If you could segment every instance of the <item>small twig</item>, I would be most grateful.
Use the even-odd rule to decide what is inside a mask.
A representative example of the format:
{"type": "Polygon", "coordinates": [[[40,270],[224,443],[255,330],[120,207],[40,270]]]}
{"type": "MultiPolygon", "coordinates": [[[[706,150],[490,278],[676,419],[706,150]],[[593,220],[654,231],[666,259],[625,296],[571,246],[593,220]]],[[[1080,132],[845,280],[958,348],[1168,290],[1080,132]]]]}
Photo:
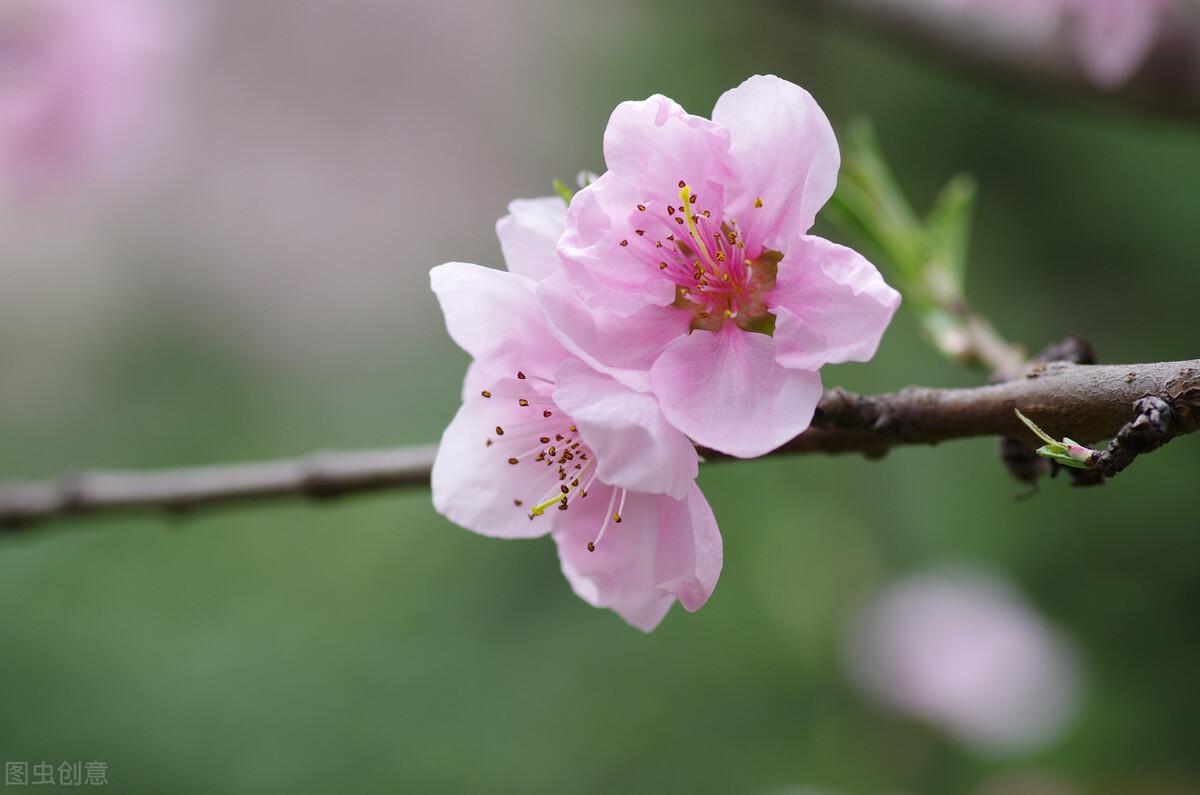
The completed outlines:
{"type": "Polygon", "coordinates": [[[966,336],[966,351],[979,365],[1005,380],[1019,377],[1026,365],[1025,353],[1020,347],[1007,342],[987,319],[968,306],[964,305],[960,314],[966,336]]]}
{"type": "Polygon", "coordinates": [[[1133,419],[1122,426],[1106,450],[1095,450],[1068,437],[1057,439],[1051,436],[1018,409],[1013,412],[1044,444],[1035,453],[1076,475],[1074,485],[1081,486],[1098,485],[1127,468],[1138,455],[1154,451],[1178,435],[1194,431],[1200,404],[1200,390],[1190,389],[1174,397],[1175,405],[1159,396],[1149,395],[1133,403],[1133,419]],[[1177,421],[1177,410],[1183,422],[1177,421]]]}
{"type": "MultiPolygon", "coordinates": [[[[888,394],[863,397],[837,388],[825,393],[811,428],[773,453],[858,453],[877,458],[896,446],[938,443],[954,439],[985,436],[1009,436],[1032,442],[1036,438],[1018,422],[1013,409],[1020,407],[1056,436],[1068,433],[1089,443],[1118,435],[1117,443],[1135,454],[1146,450],[1142,428],[1123,432],[1132,402],[1151,395],[1170,405],[1173,418],[1167,434],[1172,437],[1195,431],[1200,424],[1200,360],[1151,364],[1091,366],[1059,362],[1033,365],[1019,379],[971,389],[911,388],[888,394]]],[[[433,446],[387,450],[316,454],[302,459],[145,472],[96,472],[79,474],[54,482],[0,484],[0,531],[20,531],[46,520],[94,513],[136,510],[183,511],[220,504],[284,496],[326,498],[387,489],[427,485],[435,450],[433,446]]],[[[711,451],[702,451],[709,460],[723,457],[711,451]]]]}
{"type": "MultiPolygon", "coordinates": [[[[1106,477],[1113,477],[1125,469],[1140,455],[1154,451],[1176,436],[1179,423],[1175,409],[1170,403],[1156,396],[1148,396],[1133,403],[1134,418],[1121,428],[1105,450],[1097,452],[1089,463],[1090,468],[1098,470],[1106,477]]],[[[1175,403],[1183,410],[1193,412],[1200,407],[1200,390],[1194,394],[1181,396],[1175,403]]],[[[1197,417],[1192,416],[1185,420],[1194,424],[1197,417]]]]}
{"type": "MultiPolygon", "coordinates": [[[[1037,455],[1036,450],[1020,440],[1004,436],[1000,440],[1000,457],[1007,470],[1015,479],[1030,486],[1030,491],[1020,496],[1025,497],[1036,492],[1040,478],[1052,471],[1052,462],[1037,455]]],[[[1097,364],[1097,356],[1091,343],[1081,337],[1070,336],[1061,341],[1049,345],[1031,358],[1030,363],[1068,362],[1076,364],[1097,364]]],[[[1080,470],[1072,470],[1078,484],[1080,470]]],[[[1005,380],[994,375],[993,381],[1005,380]]]]}

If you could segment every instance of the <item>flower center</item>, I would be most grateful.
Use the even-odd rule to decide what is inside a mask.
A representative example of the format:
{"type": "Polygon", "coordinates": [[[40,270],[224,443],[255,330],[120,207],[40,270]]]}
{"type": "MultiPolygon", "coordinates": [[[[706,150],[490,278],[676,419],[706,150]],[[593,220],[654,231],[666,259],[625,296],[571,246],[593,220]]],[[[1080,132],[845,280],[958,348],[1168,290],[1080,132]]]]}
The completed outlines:
{"type": "MultiPolygon", "coordinates": [[[[691,330],[718,331],[727,320],[746,331],[774,335],[775,318],[765,300],[765,295],[774,288],[778,265],[784,254],[768,249],[755,250],[753,243],[749,245],[735,218],[716,216],[711,208],[704,208],[686,183],[679,180],[680,206],[667,205],[663,216],[642,204],[637,205],[638,213],[651,213],[651,218],[668,231],[663,238],[646,240],[647,229],[637,229],[639,254],[652,258],[660,271],[676,284],[675,306],[692,314],[691,330]]],[[[763,207],[760,199],[755,202],[756,209],[763,207]]],[[[629,246],[629,240],[622,240],[621,246],[629,246]]]]}
{"type": "MultiPolygon", "coordinates": [[[[575,422],[559,409],[548,394],[554,385],[553,381],[519,371],[516,375],[518,387],[512,390],[512,382],[506,382],[506,387],[481,390],[483,399],[513,401],[519,410],[529,412],[528,418],[496,425],[484,442],[493,454],[505,457],[508,466],[524,467],[528,474],[512,497],[514,506],[528,511],[528,519],[533,522],[552,508],[566,512],[575,499],[585,499],[597,476],[596,457],[581,439],[575,422]],[[531,382],[537,383],[538,387],[520,388],[531,382]]],[[[610,523],[620,523],[627,491],[613,488],[604,521],[594,540],[588,544],[588,551],[594,551],[610,523]]]]}

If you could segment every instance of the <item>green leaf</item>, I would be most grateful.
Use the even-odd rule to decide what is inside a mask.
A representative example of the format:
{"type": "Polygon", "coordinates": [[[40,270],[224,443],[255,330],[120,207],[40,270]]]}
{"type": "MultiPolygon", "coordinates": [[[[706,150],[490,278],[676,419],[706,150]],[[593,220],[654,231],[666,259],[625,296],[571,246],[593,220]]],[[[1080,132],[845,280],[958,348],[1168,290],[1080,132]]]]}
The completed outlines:
{"type": "Polygon", "coordinates": [[[960,293],[963,289],[968,247],[978,186],[973,178],[965,174],[958,174],[946,184],[936,198],[926,218],[926,227],[932,256],[928,267],[937,268],[960,293]]]}
{"type": "Polygon", "coordinates": [[[1089,465],[1074,458],[1067,453],[1064,445],[1046,445],[1037,449],[1036,453],[1041,457],[1056,461],[1061,465],[1079,469],[1088,469],[1089,465]]]}
{"type": "Polygon", "coordinates": [[[556,179],[553,182],[553,187],[556,192],[564,201],[568,206],[573,198],[574,192],[567,185],[560,180],[556,179]]]}
{"type": "Polygon", "coordinates": [[[1061,444],[1049,435],[1019,410],[1014,408],[1014,411],[1019,420],[1033,433],[1049,445],[1061,444]]]}
{"type": "Polygon", "coordinates": [[[848,124],[848,137],[850,144],[843,167],[849,177],[872,195],[880,218],[899,228],[917,229],[922,225],[888,165],[878,138],[870,121],[864,117],[855,117],[848,124]]]}
{"type": "Polygon", "coordinates": [[[1036,436],[1047,443],[1036,450],[1037,455],[1053,460],[1062,465],[1080,469],[1086,469],[1091,468],[1089,462],[1093,451],[1066,437],[1061,441],[1057,441],[1017,409],[1013,409],[1016,415],[1036,436]]]}
{"type": "Polygon", "coordinates": [[[922,274],[930,255],[926,231],[923,224],[904,195],[886,162],[877,138],[869,121],[858,116],[848,124],[842,169],[835,194],[828,205],[830,220],[844,229],[863,238],[868,246],[883,255],[876,262],[892,276],[907,283],[910,288],[924,281],[922,274]]]}

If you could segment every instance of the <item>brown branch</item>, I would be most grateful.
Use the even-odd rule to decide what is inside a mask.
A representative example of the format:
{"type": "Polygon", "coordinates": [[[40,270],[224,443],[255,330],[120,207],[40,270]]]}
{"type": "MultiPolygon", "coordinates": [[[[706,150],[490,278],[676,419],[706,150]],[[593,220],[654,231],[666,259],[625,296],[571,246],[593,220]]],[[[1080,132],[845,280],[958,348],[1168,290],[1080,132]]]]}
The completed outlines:
{"type": "Polygon", "coordinates": [[[55,482],[0,483],[0,532],[17,530],[46,519],[102,512],[146,509],[182,513],[198,507],[284,496],[301,496],[318,499],[403,487],[427,485],[436,445],[414,447],[369,451],[317,453],[298,459],[149,471],[95,471],[66,476],[55,482]]]}
{"type": "MultiPolygon", "coordinates": [[[[1176,436],[1175,406],[1157,396],[1147,396],[1134,403],[1134,417],[1119,430],[1106,449],[1095,453],[1089,461],[1089,465],[1100,472],[1104,477],[1114,477],[1130,465],[1139,456],[1156,450],[1176,436]]],[[[1188,402],[1183,402],[1184,408],[1195,408],[1188,402]]]]}
{"type": "MultiPolygon", "coordinates": [[[[1171,425],[1156,435],[1158,443],[1200,429],[1200,360],[1130,365],[1080,365],[1062,362],[1032,364],[1019,379],[971,389],[911,388],[889,394],[861,396],[836,388],[825,393],[811,428],[773,453],[859,453],[876,458],[896,446],[926,444],[971,437],[1002,436],[1037,442],[1014,416],[1018,407],[1052,435],[1071,437],[1087,444],[1117,435],[1133,416],[1133,403],[1150,395],[1171,408],[1171,425]]],[[[145,472],[95,472],[70,476],[57,482],[0,484],[0,530],[17,531],[47,519],[121,510],[159,510],[178,512],[225,503],[283,496],[326,498],[401,487],[427,485],[435,450],[433,446],[361,452],[321,453],[301,459],[145,472]]],[[[702,451],[708,459],[724,458],[713,451],[702,451]]]]}
{"type": "Polygon", "coordinates": [[[1018,37],[986,23],[986,16],[942,13],[935,4],[889,0],[819,0],[818,5],[849,17],[881,33],[899,38],[924,54],[933,53],[965,65],[1041,87],[1065,88],[1079,93],[1117,101],[1165,115],[1200,120],[1200,16],[1192,5],[1182,4],[1162,24],[1154,44],[1136,74],[1121,86],[1106,90],[1087,80],[1075,55],[1062,36],[1018,37]]]}
{"type": "MultiPolygon", "coordinates": [[[[1031,494],[1036,492],[1039,479],[1046,474],[1054,472],[1052,462],[1039,456],[1034,448],[1019,440],[1009,437],[1001,437],[999,447],[1001,460],[1010,475],[1033,488],[1031,494]]],[[[1077,336],[1070,336],[1059,342],[1051,344],[1033,356],[1028,364],[1022,365],[1022,369],[1035,363],[1069,362],[1075,364],[1096,364],[1098,359],[1091,343],[1077,336]]],[[[1092,485],[1103,481],[1103,475],[1089,478],[1092,485]]],[[[1078,486],[1084,478],[1076,477],[1075,481],[1078,486]]],[[[993,377],[993,381],[1005,380],[993,377]]]]}

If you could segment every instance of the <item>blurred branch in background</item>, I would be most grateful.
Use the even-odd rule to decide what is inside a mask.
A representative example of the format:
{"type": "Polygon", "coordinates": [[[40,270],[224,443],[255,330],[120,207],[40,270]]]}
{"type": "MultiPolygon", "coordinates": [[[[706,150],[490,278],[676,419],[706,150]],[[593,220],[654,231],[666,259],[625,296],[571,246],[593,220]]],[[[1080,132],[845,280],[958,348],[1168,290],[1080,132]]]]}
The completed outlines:
{"type": "MultiPolygon", "coordinates": [[[[810,428],[772,454],[858,452],[876,458],[896,446],[930,444],[953,439],[998,435],[1038,441],[1013,412],[1019,408],[1052,433],[1092,441],[1118,436],[1118,442],[1132,433],[1136,440],[1146,424],[1143,398],[1156,397],[1153,447],[1138,446],[1135,455],[1200,428],[1200,359],[1180,362],[1126,365],[1079,365],[1063,362],[1034,364],[1016,380],[970,389],[912,388],[889,394],[862,397],[836,388],[825,393],[810,428]]],[[[435,446],[387,450],[316,454],[301,459],[147,472],[96,472],[73,475],[56,482],[0,485],[0,531],[17,532],[44,520],[100,512],[145,509],[179,513],[213,505],[283,496],[299,496],[321,499],[386,489],[428,485],[435,446]]],[[[1105,474],[1115,474],[1110,457],[1105,460],[1105,474]]],[[[711,460],[721,456],[702,451],[711,460]]]]}
{"type": "Polygon", "coordinates": [[[1115,101],[1168,116],[1200,120],[1200,7],[1192,0],[1137,0],[1126,4],[1095,2],[1006,3],[990,0],[818,0],[815,5],[912,45],[914,49],[1042,88],[1067,89],[1083,95],[1115,101]]]}

